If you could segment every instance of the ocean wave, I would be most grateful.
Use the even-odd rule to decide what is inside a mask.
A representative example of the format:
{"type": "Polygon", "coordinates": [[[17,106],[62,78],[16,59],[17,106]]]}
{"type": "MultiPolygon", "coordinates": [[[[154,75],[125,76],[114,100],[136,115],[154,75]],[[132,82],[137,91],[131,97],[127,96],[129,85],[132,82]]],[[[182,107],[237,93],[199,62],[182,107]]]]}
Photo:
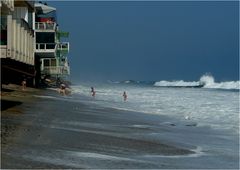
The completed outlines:
{"type": "Polygon", "coordinates": [[[154,81],[139,81],[131,80],[117,81],[108,80],[107,82],[111,84],[119,84],[134,85],[152,85],[156,82],[154,81]]]}
{"type": "Polygon", "coordinates": [[[158,82],[157,82],[153,85],[155,86],[170,87],[172,86],[177,87],[192,86],[198,86],[201,84],[198,82],[186,82],[182,80],[178,81],[167,81],[163,80],[158,82]]]}
{"type": "Polygon", "coordinates": [[[204,88],[219,89],[235,89],[239,90],[240,88],[240,81],[236,81],[220,82],[215,82],[214,77],[210,75],[204,75],[199,79],[201,80],[197,81],[187,82],[182,80],[178,81],[164,81],[166,80],[159,81],[154,83],[154,86],[163,87],[200,87],[204,88]]]}

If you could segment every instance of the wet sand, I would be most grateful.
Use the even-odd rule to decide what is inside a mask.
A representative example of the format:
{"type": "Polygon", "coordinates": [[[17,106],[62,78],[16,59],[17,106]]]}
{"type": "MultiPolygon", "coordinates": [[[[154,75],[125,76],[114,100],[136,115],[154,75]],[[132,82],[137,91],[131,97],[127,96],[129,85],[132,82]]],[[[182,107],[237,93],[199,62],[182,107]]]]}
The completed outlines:
{"type": "Polygon", "coordinates": [[[175,122],[165,123],[170,120],[164,117],[113,109],[87,104],[81,101],[76,101],[71,97],[64,97],[59,95],[54,92],[32,89],[21,91],[18,87],[7,88],[14,91],[8,92],[2,92],[2,105],[3,109],[1,115],[1,150],[1,168],[27,169],[44,168],[66,168],[103,169],[116,169],[120,168],[133,169],[190,168],[199,168],[204,160],[196,164],[183,163],[190,157],[199,154],[196,145],[182,142],[178,138],[179,134],[183,132],[183,128],[185,133],[196,133],[197,129],[193,126],[185,126],[181,128],[177,127],[175,122]],[[183,157],[182,162],[175,162],[174,157],[183,157]],[[161,134],[173,137],[173,140],[166,140],[161,134]]]}

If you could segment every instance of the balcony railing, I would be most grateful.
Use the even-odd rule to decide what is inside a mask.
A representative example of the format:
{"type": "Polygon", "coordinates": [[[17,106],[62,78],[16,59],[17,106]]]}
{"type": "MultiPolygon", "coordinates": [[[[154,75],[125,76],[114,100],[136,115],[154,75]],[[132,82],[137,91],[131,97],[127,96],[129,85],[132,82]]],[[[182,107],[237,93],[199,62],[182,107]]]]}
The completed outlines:
{"type": "Polygon", "coordinates": [[[70,68],[67,66],[44,66],[41,72],[42,72],[42,74],[57,75],[69,75],[70,73],[70,68]]]}
{"type": "Polygon", "coordinates": [[[57,44],[53,43],[36,43],[36,53],[37,51],[40,52],[47,52],[50,51],[48,52],[52,51],[56,51],[57,44]]]}
{"type": "Polygon", "coordinates": [[[35,22],[35,30],[38,31],[55,31],[56,29],[56,23],[54,22],[35,22]]]}
{"type": "Polygon", "coordinates": [[[57,49],[63,51],[68,52],[69,50],[69,42],[61,42],[60,44],[59,42],[57,49]]]}

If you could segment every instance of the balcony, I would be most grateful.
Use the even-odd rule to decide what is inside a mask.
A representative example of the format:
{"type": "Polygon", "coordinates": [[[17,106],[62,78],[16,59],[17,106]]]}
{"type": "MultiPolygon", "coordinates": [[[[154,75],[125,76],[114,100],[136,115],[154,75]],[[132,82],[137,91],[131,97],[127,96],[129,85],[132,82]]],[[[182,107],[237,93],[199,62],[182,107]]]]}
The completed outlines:
{"type": "Polygon", "coordinates": [[[44,59],[44,57],[48,58],[55,57],[56,55],[57,44],[53,43],[36,43],[36,46],[35,53],[41,57],[43,57],[44,59]]]}
{"type": "Polygon", "coordinates": [[[59,44],[58,42],[57,50],[61,51],[59,52],[68,53],[69,51],[69,42],[60,42],[59,44]]]}
{"type": "Polygon", "coordinates": [[[53,75],[68,75],[70,74],[70,70],[69,66],[44,66],[42,70],[41,71],[42,74],[53,75]]]}
{"type": "MultiPolygon", "coordinates": [[[[11,17],[10,15],[5,18],[6,22],[3,30],[1,30],[1,54],[0,58],[7,58],[20,62],[31,65],[34,65],[34,45],[35,41],[33,33],[33,30],[31,30],[25,21],[21,19],[12,19],[12,15],[11,17]]],[[[3,15],[2,17],[2,21],[4,21],[3,15]]]]}
{"type": "Polygon", "coordinates": [[[54,22],[35,22],[35,31],[38,32],[55,32],[56,30],[56,23],[54,22]]]}

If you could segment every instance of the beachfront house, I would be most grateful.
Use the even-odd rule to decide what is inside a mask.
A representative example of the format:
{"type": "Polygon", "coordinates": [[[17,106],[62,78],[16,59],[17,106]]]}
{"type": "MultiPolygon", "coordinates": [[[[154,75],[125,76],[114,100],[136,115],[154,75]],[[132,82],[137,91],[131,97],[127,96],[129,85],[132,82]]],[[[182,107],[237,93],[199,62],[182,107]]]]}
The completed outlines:
{"type": "Polygon", "coordinates": [[[1,50],[0,61],[1,59],[1,84],[6,84],[10,83],[19,84],[24,80],[26,80],[28,86],[35,86],[40,84],[41,80],[51,79],[55,80],[64,79],[70,74],[70,69],[67,57],[69,50],[69,42],[61,42],[61,38],[67,38],[69,33],[67,32],[60,31],[57,23],[56,8],[48,6],[46,3],[39,3],[29,0],[0,0],[1,16],[1,31],[0,38],[1,42],[0,46],[1,50]]]}
{"type": "Polygon", "coordinates": [[[4,83],[4,84],[13,83],[20,84],[23,79],[27,79],[28,85],[35,85],[35,71],[34,66],[35,62],[34,58],[35,40],[34,30],[35,24],[35,15],[34,2],[26,0],[17,1],[9,0],[0,0],[1,16],[1,32],[0,36],[1,44],[0,43],[1,53],[0,57],[1,61],[1,84],[4,83]]]}
{"type": "Polygon", "coordinates": [[[50,82],[56,84],[57,79],[63,79],[70,74],[70,69],[69,64],[67,59],[67,55],[69,51],[69,42],[61,42],[61,38],[67,38],[69,33],[67,32],[60,31],[57,22],[56,12],[56,8],[52,7],[45,3],[35,3],[35,30],[36,40],[35,51],[36,69],[39,74],[37,76],[41,81],[50,82]]]}

